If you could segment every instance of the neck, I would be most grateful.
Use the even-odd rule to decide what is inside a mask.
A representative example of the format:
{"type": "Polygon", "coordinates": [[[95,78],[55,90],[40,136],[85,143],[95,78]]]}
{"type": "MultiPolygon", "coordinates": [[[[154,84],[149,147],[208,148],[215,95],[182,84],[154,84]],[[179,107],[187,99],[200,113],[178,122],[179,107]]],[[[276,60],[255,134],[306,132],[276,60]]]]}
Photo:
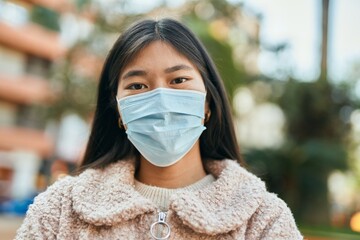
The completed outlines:
{"type": "Polygon", "coordinates": [[[140,161],[140,165],[138,171],[136,175],[137,180],[145,184],[165,188],[180,188],[185,187],[194,183],[207,176],[202,163],[200,153],[199,140],[188,153],[180,160],[176,163],[168,167],[158,167],[152,164],[141,156],[140,161]]]}

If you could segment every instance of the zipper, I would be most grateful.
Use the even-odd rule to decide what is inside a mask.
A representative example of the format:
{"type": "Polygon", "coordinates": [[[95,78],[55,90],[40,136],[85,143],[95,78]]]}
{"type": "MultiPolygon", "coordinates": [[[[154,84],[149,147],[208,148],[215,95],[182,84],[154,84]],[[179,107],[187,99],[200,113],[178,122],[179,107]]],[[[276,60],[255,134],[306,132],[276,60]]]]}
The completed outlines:
{"type": "Polygon", "coordinates": [[[158,214],[158,220],[151,225],[150,229],[150,233],[153,238],[157,240],[164,240],[168,239],[171,233],[170,225],[167,223],[166,222],[166,216],[167,216],[166,212],[164,212],[160,211],[158,214]],[[165,228],[166,230],[164,234],[164,232],[165,228]]]}

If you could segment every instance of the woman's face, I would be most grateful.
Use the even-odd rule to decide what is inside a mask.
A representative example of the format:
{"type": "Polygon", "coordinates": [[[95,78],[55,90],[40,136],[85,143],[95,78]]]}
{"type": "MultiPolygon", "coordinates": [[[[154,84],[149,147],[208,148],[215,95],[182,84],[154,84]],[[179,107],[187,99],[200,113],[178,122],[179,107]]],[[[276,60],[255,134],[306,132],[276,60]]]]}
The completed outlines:
{"type": "Polygon", "coordinates": [[[131,62],[127,64],[121,73],[117,91],[117,98],[119,99],[128,96],[153,90],[160,87],[165,88],[192,90],[206,92],[205,85],[200,73],[194,65],[184,56],[180,54],[170,45],[161,41],[156,41],[151,43],[137,54],[131,62]]]}

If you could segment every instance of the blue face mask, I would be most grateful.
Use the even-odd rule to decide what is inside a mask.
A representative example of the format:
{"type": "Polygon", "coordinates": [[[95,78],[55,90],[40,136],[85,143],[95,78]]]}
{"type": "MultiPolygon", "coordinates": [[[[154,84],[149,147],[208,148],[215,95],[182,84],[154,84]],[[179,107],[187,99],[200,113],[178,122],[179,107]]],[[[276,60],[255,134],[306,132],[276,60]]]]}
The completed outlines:
{"type": "Polygon", "coordinates": [[[158,88],[148,92],[117,99],[119,111],[121,115],[123,123],[128,127],[126,131],[128,138],[142,155],[146,159],[154,165],[161,167],[166,167],[172,165],[182,158],[194,145],[202,133],[206,129],[201,122],[204,118],[204,111],[206,94],[198,91],[188,90],[178,90],[163,88],[158,88]]]}

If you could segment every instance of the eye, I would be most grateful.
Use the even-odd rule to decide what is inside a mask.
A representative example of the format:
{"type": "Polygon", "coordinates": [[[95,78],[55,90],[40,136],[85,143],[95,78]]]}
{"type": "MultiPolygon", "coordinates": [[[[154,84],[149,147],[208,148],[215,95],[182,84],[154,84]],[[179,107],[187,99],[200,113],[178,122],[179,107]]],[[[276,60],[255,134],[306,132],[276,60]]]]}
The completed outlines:
{"type": "Polygon", "coordinates": [[[180,84],[185,82],[189,79],[182,77],[178,77],[180,78],[177,78],[171,81],[172,84],[180,84]]]}
{"type": "Polygon", "coordinates": [[[126,87],[126,89],[135,90],[139,90],[147,88],[147,86],[143,84],[139,83],[133,83],[135,84],[130,84],[130,85],[126,87]]]}

